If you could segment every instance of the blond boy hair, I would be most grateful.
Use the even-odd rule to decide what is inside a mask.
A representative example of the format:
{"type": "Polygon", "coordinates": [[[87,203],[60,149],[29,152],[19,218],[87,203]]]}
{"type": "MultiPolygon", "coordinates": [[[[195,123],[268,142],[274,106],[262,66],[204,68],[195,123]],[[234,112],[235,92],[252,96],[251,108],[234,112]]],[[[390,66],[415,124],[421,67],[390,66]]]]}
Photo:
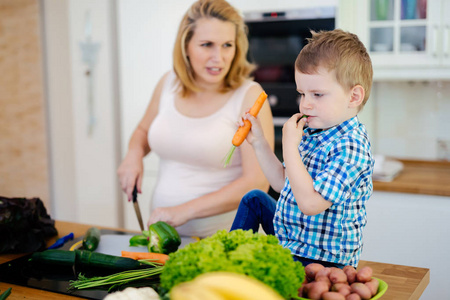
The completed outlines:
{"type": "Polygon", "coordinates": [[[356,35],[339,29],[329,31],[321,31],[317,32],[311,31],[312,37],[308,39],[308,43],[300,52],[295,62],[295,68],[302,73],[308,74],[312,74],[316,73],[319,67],[323,67],[330,71],[334,70],[336,75],[337,82],[345,89],[351,90],[355,85],[361,85],[365,91],[365,95],[361,104],[358,108],[358,112],[364,107],[370,95],[373,77],[373,71],[370,57],[365,47],[356,35]]]}

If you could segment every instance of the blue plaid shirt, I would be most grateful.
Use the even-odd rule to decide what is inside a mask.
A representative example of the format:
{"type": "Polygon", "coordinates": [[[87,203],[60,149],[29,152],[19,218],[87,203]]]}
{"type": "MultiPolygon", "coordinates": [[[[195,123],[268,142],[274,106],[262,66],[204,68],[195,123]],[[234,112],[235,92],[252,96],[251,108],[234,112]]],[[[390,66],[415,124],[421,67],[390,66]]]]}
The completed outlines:
{"type": "Polygon", "coordinates": [[[370,142],[364,125],[359,122],[358,118],[354,117],[338,125],[323,131],[306,128],[305,133],[299,146],[299,151],[303,162],[314,182],[314,188],[326,200],[332,203],[331,207],[316,215],[310,216],[303,214],[298,207],[287,178],[276,207],[274,222],[275,233],[282,245],[290,250],[292,254],[305,258],[349,265],[357,266],[362,251],[362,231],[366,223],[366,212],[365,205],[372,193],[372,176],[374,161],[370,149],[370,142]]]}

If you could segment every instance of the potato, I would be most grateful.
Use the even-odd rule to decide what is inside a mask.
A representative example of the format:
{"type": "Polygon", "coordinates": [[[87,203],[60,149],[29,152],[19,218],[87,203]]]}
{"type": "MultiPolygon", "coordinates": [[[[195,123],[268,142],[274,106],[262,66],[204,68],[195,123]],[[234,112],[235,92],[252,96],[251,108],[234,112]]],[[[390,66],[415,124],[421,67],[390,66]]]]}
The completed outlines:
{"type": "Polygon", "coordinates": [[[324,268],[320,270],[316,273],[316,278],[320,276],[324,276],[328,277],[331,271],[331,269],[329,268],[324,268]]]}
{"type": "Polygon", "coordinates": [[[352,293],[348,295],[347,295],[345,299],[348,300],[361,300],[361,297],[356,293],[352,293]]]}
{"type": "Polygon", "coordinates": [[[322,299],[325,300],[345,300],[345,296],[342,295],[342,294],[335,292],[326,292],[322,294],[322,299]]]}
{"type": "Polygon", "coordinates": [[[345,296],[349,295],[351,292],[351,286],[346,283],[338,283],[334,285],[331,290],[334,291],[335,291],[345,296]],[[333,290],[334,289],[336,290],[333,290]]]}
{"type": "Polygon", "coordinates": [[[317,272],[325,268],[324,266],[318,263],[313,263],[306,265],[305,268],[304,267],[307,278],[311,281],[312,281],[315,279],[317,272]]]}
{"type": "Polygon", "coordinates": [[[343,268],[344,273],[347,275],[347,280],[349,284],[350,284],[356,281],[356,276],[357,272],[355,268],[353,267],[354,266],[348,265],[343,268]]]}
{"type": "Polygon", "coordinates": [[[379,281],[377,279],[373,278],[371,280],[365,283],[365,284],[369,289],[371,293],[372,297],[373,296],[377,293],[379,284],[379,281]]]}
{"type": "Polygon", "coordinates": [[[299,296],[302,297],[308,297],[308,291],[310,287],[311,282],[306,284],[302,284],[302,285],[299,290],[299,296]]]}
{"type": "Polygon", "coordinates": [[[308,298],[311,299],[321,299],[321,295],[329,290],[329,287],[326,282],[322,281],[315,281],[317,282],[312,282],[307,285],[310,285],[308,289],[308,298]]]}
{"type": "Polygon", "coordinates": [[[356,279],[358,282],[362,282],[364,283],[370,281],[372,277],[373,272],[371,268],[367,266],[366,266],[357,271],[356,278],[356,279]]]}
{"type": "Polygon", "coordinates": [[[332,284],[329,278],[330,277],[324,276],[318,276],[317,278],[316,276],[315,282],[320,282],[318,281],[325,282],[327,285],[329,290],[331,288],[332,284]]]}
{"type": "Polygon", "coordinates": [[[371,293],[369,289],[364,283],[360,282],[356,282],[351,285],[352,292],[354,292],[358,294],[361,298],[361,299],[366,300],[371,298],[371,293]]]}
{"type": "Polygon", "coordinates": [[[332,268],[330,272],[329,278],[332,283],[342,283],[347,282],[347,276],[342,269],[336,268],[332,268]]]}

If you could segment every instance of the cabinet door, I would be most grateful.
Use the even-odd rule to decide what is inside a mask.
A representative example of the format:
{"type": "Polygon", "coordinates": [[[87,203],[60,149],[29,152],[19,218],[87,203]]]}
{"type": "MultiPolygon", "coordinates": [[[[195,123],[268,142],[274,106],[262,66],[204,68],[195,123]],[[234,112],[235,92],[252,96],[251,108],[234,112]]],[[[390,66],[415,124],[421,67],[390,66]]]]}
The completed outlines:
{"type": "Polygon", "coordinates": [[[436,66],[440,63],[437,44],[440,22],[439,1],[414,0],[369,0],[367,17],[369,18],[367,28],[368,42],[367,46],[370,52],[374,65],[378,67],[395,67],[422,66],[436,66]]]}
{"type": "Polygon", "coordinates": [[[444,67],[450,67],[450,1],[444,1],[443,0],[444,6],[441,13],[442,15],[442,33],[443,31],[442,40],[442,53],[443,63],[444,67]]]}

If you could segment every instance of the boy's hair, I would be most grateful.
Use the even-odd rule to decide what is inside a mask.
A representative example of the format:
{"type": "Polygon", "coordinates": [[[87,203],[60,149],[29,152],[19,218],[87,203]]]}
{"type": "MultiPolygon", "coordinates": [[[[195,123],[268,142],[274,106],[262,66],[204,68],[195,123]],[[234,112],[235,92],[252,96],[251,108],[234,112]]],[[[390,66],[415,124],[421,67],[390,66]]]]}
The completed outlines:
{"type": "Polygon", "coordinates": [[[220,92],[225,92],[239,87],[256,67],[247,60],[247,53],[249,45],[247,35],[248,29],[244,22],[243,18],[237,10],[227,2],[223,0],[198,0],[190,7],[184,16],[180,24],[177,35],[173,53],[173,68],[180,81],[181,95],[185,96],[194,91],[199,91],[194,79],[193,69],[191,67],[186,52],[187,47],[194,33],[196,26],[198,20],[204,18],[215,18],[219,20],[233,23],[236,29],[236,38],[235,42],[236,48],[236,52],[229,71],[225,78],[225,83],[220,92]]]}
{"type": "Polygon", "coordinates": [[[295,68],[302,73],[309,74],[316,73],[319,67],[323,67],[330,71],[335,70],[337,82],[346,89],[350,89],[357,85],[361,85],[365,91],[365,96],[358,110],[362,109],[366,103],[370,94],[372,83],[373,71],[370,57],[365,47],[356,35],[339,29],[329,31],[323,31],[317,32],[311,31],[313,37],[308,39],[308,43],[300,52],[295,62],[295,68]]]}

